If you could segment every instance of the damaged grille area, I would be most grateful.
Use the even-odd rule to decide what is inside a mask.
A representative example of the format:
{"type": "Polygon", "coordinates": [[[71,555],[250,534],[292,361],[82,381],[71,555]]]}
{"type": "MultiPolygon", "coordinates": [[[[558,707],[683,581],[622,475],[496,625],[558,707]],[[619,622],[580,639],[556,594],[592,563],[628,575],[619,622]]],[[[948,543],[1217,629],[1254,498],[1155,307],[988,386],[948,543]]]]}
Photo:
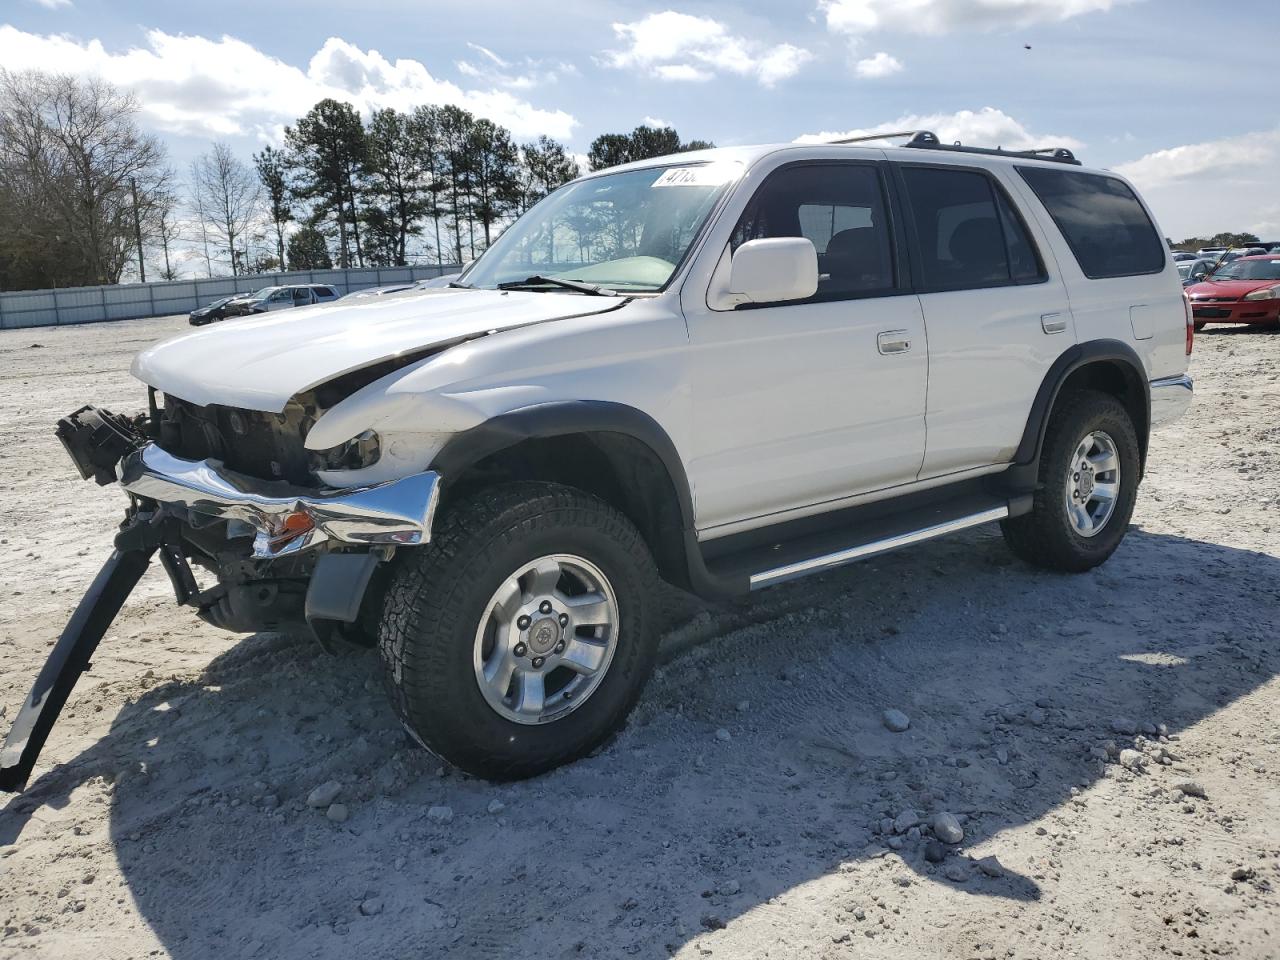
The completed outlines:
{"type": "Polygon", "coordinates": [[[300,486],[320,487],[313,468],[333,468],[347,465],[316,462],[303,445],[306,435],[325,411],[372,382],[441,351],[447,344],[410,352],[342,375],[292,398],[281,413],[270,413],[213,404],[202,406],[165,393],[163,407],[156,410],[153,403],[154,437],[165,452],[187,459],[217,459],[233,470],[262,480],[284,480],[300,486]]]}
{"type": "Polygon", "coordinates": [[[283,480],[300,486],[317,486],[303,441],[320,413],[313,392],[292,399],[283,412],[277,414],[216,405],[200,406],[165,393],[158,423],[158,443],[168,453],[187,459],[216,459],[235,471],[264,480],[283,480]]]}

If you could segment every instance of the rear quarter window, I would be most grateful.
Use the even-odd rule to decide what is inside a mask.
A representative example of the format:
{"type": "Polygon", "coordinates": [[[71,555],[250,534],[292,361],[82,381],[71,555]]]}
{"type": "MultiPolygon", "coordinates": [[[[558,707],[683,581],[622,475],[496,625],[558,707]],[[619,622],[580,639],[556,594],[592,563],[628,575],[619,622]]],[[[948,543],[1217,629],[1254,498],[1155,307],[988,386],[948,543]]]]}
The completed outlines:
{"type": "Polygon", "coordinates": [[[1166,258],[1165,245],[1133,191],[1120,179],[1099,174],[1033,167],[1017,167],[1018,171],[1045,207],[1064,236],[1083,273],[1090,279],[1098,279],[1153,274],[1164,269],[1166,258]]]}

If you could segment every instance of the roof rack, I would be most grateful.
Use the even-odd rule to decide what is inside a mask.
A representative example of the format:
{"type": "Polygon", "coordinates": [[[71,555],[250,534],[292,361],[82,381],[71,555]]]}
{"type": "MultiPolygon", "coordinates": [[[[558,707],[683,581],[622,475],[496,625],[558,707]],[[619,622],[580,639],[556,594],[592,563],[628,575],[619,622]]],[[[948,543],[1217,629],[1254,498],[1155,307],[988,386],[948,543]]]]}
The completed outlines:
{"type": "Polygon", "coordinates": [[[903,137],[911,138],[902,146],[909,148],[940,150],[944,151],[1036,159],[1076,165],[1082,165],[1069,148],[1055,147],[1022,150],[1006,150],[1000,147],[993,148],[966,146],[959,143],[943,144],[933,131],[919,130],[870,134],[833,140],[831,144],[847,144],[903,137]]]}

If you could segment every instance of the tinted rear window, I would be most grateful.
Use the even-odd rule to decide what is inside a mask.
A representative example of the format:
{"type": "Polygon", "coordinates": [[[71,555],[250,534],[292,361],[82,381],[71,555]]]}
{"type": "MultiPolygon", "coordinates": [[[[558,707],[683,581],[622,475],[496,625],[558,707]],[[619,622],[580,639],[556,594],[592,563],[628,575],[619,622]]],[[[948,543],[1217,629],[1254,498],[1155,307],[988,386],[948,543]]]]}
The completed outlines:
{"type": "Polygon", "coordinates": [[[1125,183],[1115,178],[1089,173],[1041,168],[1019,167],[1019,172],[1044,205],[1063,234],[1084,274],[1092,279],[1140,275],[1160,272],[1165,266],[1165,245],[1134,193],[1125,183]]]}
{"type": "Polygon", "coordinates": [[[985,173],[961,169],[903,166],[901,171],[920,248],[924,286],[929,290],[959,290],[1038,281],[1043,275],[1039,260],[1019,218],[985,173]]]}

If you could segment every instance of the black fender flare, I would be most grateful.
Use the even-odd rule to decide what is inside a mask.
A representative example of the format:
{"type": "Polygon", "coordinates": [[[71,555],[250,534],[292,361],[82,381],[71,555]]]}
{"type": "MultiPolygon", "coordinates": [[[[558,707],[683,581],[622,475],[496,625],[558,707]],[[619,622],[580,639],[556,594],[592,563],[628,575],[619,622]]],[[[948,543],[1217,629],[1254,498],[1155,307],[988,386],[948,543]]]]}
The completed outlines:
{"type": "Polygon", "coordinates": [[[1125,373],[1126,379],[1140,391],[1144,413],[1142,422],[1135,425],[1139,436],[1141,461],[1145,464],[1150,425],[1150,384],[1142,361],[1131,346],[1121,341],[1107,339],[1075,344],[1064,351],[1052,364],[1035,396],[1020,442],[1015,451],[1013,472],[1021,479],[1034,483],[1045,436],[1055,404],[1067,379],[1075,372],[1092,364],[1103,363],[1118,364],[1125,373]]]}
{"type": "Polygon", "coordinates": [[[722,582],[707,570],[696,536],[693,497],[684,462],[667,432],[649,413],[620,402],[592,400],[560,400],[526,406],[497,415],[450,438],[433,459],[430,468],[439,472],[446,484],[486,458],[526,441],[585,434],[617,434],[642,444],[662,466],[676,500],[678,522],[669,524],[659,532],[666,545],[679,559],[678,570],[672,571],[677,584],[705,598],[741,593],[739,586],[722,582]]]}
{"type": "Polygon", "coordinates": [[[498,415],[452,437],[436,455],[431,465],[447,482],[485,458],[527,440],[596,432],[623,434],[643,443],[662,462],[676,492],[683,526],[692,530],[694,522],[692,494],[682,460],[667,432],[648,414],[634,407],[611,401],[567,400],[542,403],[520,408],[498,415]]]}

